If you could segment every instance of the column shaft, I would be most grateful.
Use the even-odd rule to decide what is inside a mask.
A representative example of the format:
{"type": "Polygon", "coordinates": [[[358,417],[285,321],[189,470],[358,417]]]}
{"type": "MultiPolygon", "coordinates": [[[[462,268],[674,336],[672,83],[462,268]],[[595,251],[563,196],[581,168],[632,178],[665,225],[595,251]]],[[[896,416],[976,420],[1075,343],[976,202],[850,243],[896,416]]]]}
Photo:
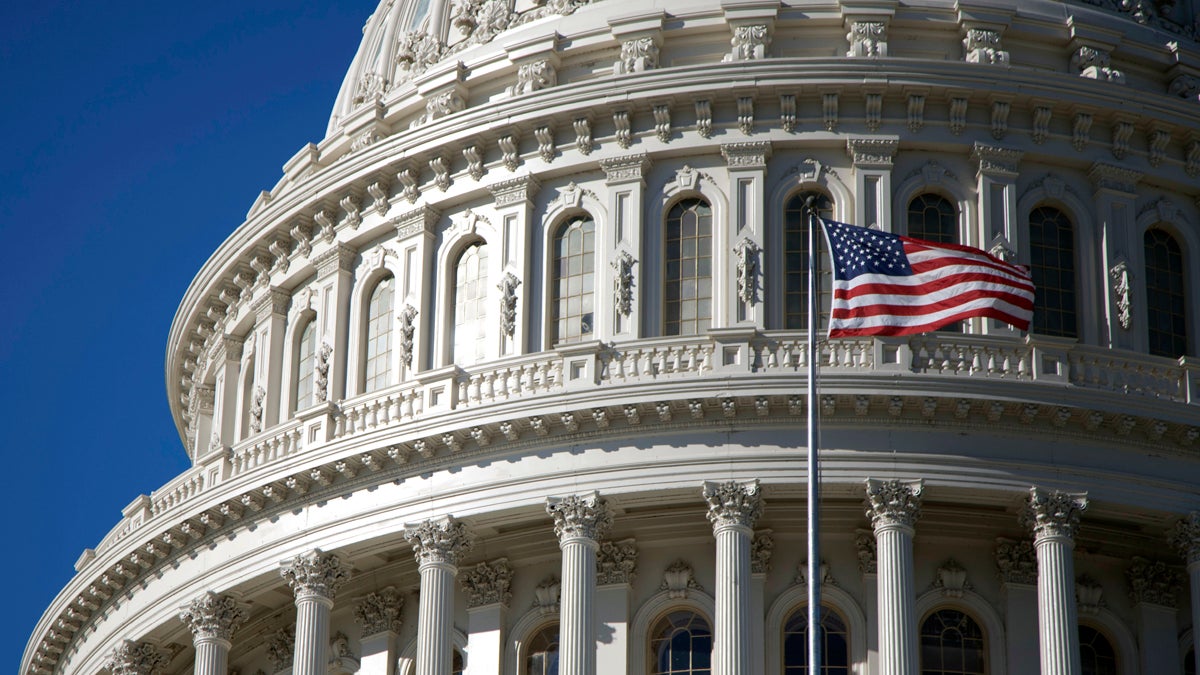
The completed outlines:
{"type": "Polygon", "coordinates": [[[562,675],[596,675],[596,637],[595,614],[596,564],[597,542],[588,538],[574,537],[561,541],[562,559],[562,572],[560,610],[560,662],[562,675]]]}
{"type": "Polygon", "coordinates": [[[327,675],[329,656],[329,639],[330,617],[333,601],[326,597],[308,593],[296,596],[297,613],[292,675],[327,675]]]}
{"type": "Polygon", "coordinates": [[[736,525],[719,525],[715,528],[716,548],[716,611],[714,630],[714,675],[741,675],[752,672],[750,593],[751,587],[750,546],[752,530],[748,527],[736,525]]]}
{"type": "Polygon", "coordinates": [[[1035,543],[1038,561],[1038,609],[1039,615],[1041,675],[1079,675],[1081,671],[1073,561],[1073,540],[1065,536],[1039,536],[1035,543]]]}
{"type": "Polygon", "coordinates": [[[913,569],[912,529],[901,524],[889,523],[875,527],[876,540],[880,671],[881,675],[917,675],[917,639],[913,569]]]}
{"type": "Polygon", "coordinates": [[[453,619],[453,584],[457,566],[442,562],[427,562],[420,567],[420,594],[418,624],[416,674],[421,675],[450,675],[453,661],[452,623],[453,619]]]}
{"type": "Polygon", "coordinates": [[[213,637],[195,639],[194,675],[227,675],[228,665],[228,655],[231,645],[230,641],[213,637]]]}

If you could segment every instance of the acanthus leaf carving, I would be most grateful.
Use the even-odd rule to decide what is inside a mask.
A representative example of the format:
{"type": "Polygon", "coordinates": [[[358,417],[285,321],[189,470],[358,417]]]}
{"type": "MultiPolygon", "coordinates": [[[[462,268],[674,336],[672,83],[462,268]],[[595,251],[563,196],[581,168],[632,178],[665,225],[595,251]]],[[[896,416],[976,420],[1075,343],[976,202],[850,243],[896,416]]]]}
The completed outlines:
{"type": "Polygon", "coordinates": [[[1124,330],[1129,330],[1132,322],[1131,293],[1130,274],[1127,262],[1120,257],[1109,271],[1109,275],[1112,285],[1112,291],[1117,311],[1117,317],[1118,325],[1124,330]]]}
{"type": "Polygon", "coordinates": [[[313,550],[296,556],[280,569],[280,574],[298,598],[306,596],[316,596],[331,600],[335,599],[337,590],[349,580],[351,575],[349,565],[336,553],[325,553],[317,548],[313,550]]]}
{"type": "Polygon", "coordinates": [[[727,527],[739,527],[752,528],[762,512],[763,504],[759,482],[755,480],[747,483],[739,483],[732,481],[721,483],[706,481],[702,487],[702,495],[708,506],[707,516],[715,530],[727,527]]]}
{"type": "Polygon", "coordinates": [[[549,59],[541,59],[522,64],[518,67],[516,83],[506,90],[511,97],[530,93],[557,85],[557,71],[549,59]]]}
{"type": "Polygon", "coordinates": [[[519,279],[510,272],[506,272],[497,286],[501,293],[500,300],[501,304],[500,308],[501,326],[502,333],[511,338],[515,333],[517,317],[517,288],[521,283],[519,279]]]}
{"type": "Polygon", "coordinates": [[[459,560],[473,547],[474,541],[464,524],[448,516],[437,519],[426,520],[418,524],[405,525],[404,536],[414,550],[414,554],[419,566],[430,564],[442,564],[457,565],[459,560]]]}
{"type": "Polygon", "coordinates": [[[634,273],[633,268],[637,261],[628,251],[622,250],[617,255],[611,265],[615,271],[614,282],[614,297],[616,310],[623,316],[628,317],[632,313],[634,298],[634,273]]]}
{"type": "Polygon", "coordinates": [[[601,542],[597,554],[597,585],[616,584],[628,584],[632,582],[636,574],[636,567],[638,551],[632,538],[618,542],[608,541],[601,542]]]}
{"type": "Polygon", "coordinates": [[[964,52],[964,60],[969,63],[996,65],[1006,65],[1010,62],[1009,53],[1001,49],[1001,31],[993,29],[971,28],[966,31],[966,35],[963,40],[964,52]]]}
{"type": "Polygon", "coordinates": [[[513,576],[513,570],[506,557],[489,562],[482,562],[460,573],[460,583],[467,597],[467,608],[472,608],[498,604],[507,606],[511,599],[510,587],[513,576]]]}
{"type": "Polygon", "coordinates": [[[596,491],[581,495],[570,495],[562,498],[548,497],[546,503],[547,513],[553,517],[555,533],[563,543],[568,539],[581,538],[596,541],[600,540],[612,525],[612,512],[607,503],[596,491]]]}
{"type": "Polygon", "coordinates": [[[1078,528],[1080,517],[1087,507],[1088,501],[1085,493],[1070,493],[1056,490],[1048,491],[1033,486],[1021,518],[1024,525],[1033,531],[1036,540],[1052,537],[1073,537],[1078,528]]]}
{"type": "Polygon", "coordinates": [[[868,508],[866,515],[870,518],[877,531],[882,527],[893,526],[912,527],[920,516],[921,508],[921,496],[923,492],[923,480],[910,481],[867,479],[866,504],[868,508]]]}
{"type": "Polygon", "coordinates": [[[614,65],[614,74],[620,74],[641,72],[657,68],[659,64],[659,47],[655,39],[649,36],[643,36],[622,42],[619,60],[614,65]]]}
{"type": "Polygon", "coordinates": [[[249,617],[248,611],[233,598],[227,595],[219,595],[210,591],[194,600],[180,612],[179,619],[189,627],[195,638],[212,638],[230,640],[233,634],[249,617]]]}
{"type": "Polygon", "coordinates": [[[739,300],[748,305],[752,305],[758,300],[758,280],[760,247],[752,240],[744,237],[734,248],[736,259],[736,277],[739,300]]]}
{"type": "Polygon", "coordinates": [[[407,368],[411,368],[414,350],[415,320],[419,311],[410,304],[406,304],[404,308],[399,312],[398,319],[400,326],[400,338],[398,344],[399,356],[402,364],[407,368]]]}
{"type": "Polygon", "coordinates": [[[1130,589],[1130,598],[1135,603],[1146,603],[1173,608],[1178,606],[1184,577],[1179,570],[1161,561],[1152,561],[1139,556],[1134,556],[1126,574],[1130,589]]]}
{"type": "Polygon", "coordinates": [[[846,54],[847,57],[874,57],[887,56],[887,22],[864,20],[852,22],[846,35],[849,45],[849,49],[846,54]]]}
{"type": "Polygon", "coordinates": [[[767,24],[734,25],[731,40],[732,51],[726,60],[738,61],[753,60],[760,60],[767,57],[767,48],[771,41],[769,28],[767,24]]]}

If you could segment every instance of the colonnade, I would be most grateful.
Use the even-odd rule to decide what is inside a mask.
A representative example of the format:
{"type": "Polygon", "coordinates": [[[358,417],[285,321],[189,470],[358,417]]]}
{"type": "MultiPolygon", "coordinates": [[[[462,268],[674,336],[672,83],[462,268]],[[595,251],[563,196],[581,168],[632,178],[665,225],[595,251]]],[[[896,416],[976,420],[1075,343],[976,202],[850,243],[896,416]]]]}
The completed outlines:
{"type": "MultiPolygon", "coordinates": [[[[755,629],[752,572],[753,528],[765,506],[758,482],[704,482],[702,492],[715,538],[716,568],[712,672],[716,675],[750,675],[760,670],[761,630],[755,629]]],[[[597,675],[598,609],[598,550],[605,547],[604,582],[629,581],[632,571],[612,568],[613,553],[626,544],[603,540],[613,523],[613,513],[603,496],[595,492],[546,500],[562,554],[559,614],[559,672],[563,675],[597,675]]],[[[923,481],[867,479],[865,506],[873,527],[877,581],[878,675],[917,675],[919,671],[913,537],[921,512],[923,481]]],[[[1088,503],[1086,495],[1034,488],[1030,492],[1020,519],[1032,534],[1035,552],[1038,628],[1041,675],[1077,675],[1081,673],[1073,554],[1075,534],[1088,503]]],[[[455,589],[461,559],[472,549],[473,539],[465,524],[447,516],[405,526],[405,536],[416,556],[420,578],[420,600],[415,661],[417,675],[448,675],[452,672],[455,589]]],[[[338,589],[350,578],[349,563],[337,554],[313,550],[284,563],[279,571],[295,595],[296,617],[291,653],[275,666],[290,666],[292,675],[328,675],[330,660],[330,615],[338,589]]],[[[512,570],[505,558],[471,567],[463,578],[471,620],[470,651],[494,666],[502,663],[504,616],[512,570]]],[[[247,609],[233,597],[207,592],[185,607],[178,616],[194,633],[195,675],[227,675],[232,636],[248,617],[247,609]]],[[[362,626],[362,675],[394,675],[396,656],[394,648],[403,598],[391,587],[367,595],[356,609],[356,619],[362,626]]],[[[1200,625],[1200,513],[1193,513],[1177,524],[1172,539],[1188,562],[1194,626],[1200,625]]],[[[113,654],[109,668],[113,675],[148,675],[166,663],[150,644],[126,641],[113,654]]]]}

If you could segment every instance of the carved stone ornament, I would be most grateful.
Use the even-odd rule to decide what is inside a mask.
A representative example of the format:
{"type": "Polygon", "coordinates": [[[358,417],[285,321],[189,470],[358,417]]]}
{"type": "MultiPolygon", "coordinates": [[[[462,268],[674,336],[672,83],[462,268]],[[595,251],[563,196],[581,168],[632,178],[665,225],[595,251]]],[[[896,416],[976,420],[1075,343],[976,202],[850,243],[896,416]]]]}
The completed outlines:
{"type": "Polygon", "coordinates": [[[1194,511],[1176,523],[1175,529],[1170,533],[1170,540],[1178,550],[1180,555],[1190,564],[1200,563],[1200,511],[1194,511]]]}
{"type": "Polygon", "coordinates": [[[325,553],[317,548],[309,552],[298,555],[280,569],[280,573],[299,600],[304,596],[317,596],[331,600],[335,598],[337,590],[350,579],[351,574],[348,565],[335,553],[325,553]]]}
{"type": "Polygon", "coordinates": [[[1075,588],[1076,592],[1078,610],[1080,614],[1089,615],[1095,615],[1107,606],[1103,597],[1103,587],[1091,576],[1084,574],[1077,579],[1075,588]]]}
{"type": "Polygon", "coordinates": [[[218,595],[210,591],[193,601],[179,613],[180,620],[188,626],[197,640],[204,638],[215,638],[229,641],[232,635],[248,618],[248,612],[232,597],[225,595],[218,595]]]}
{"type": "Polygon", "coordinates": [[[466,44],[471,45],[489,42],[498,34],[507,29],[517,15],[510,10],[510,0],[456,0],[453,4],[453,23],[467,39],[466,44]]]}
{"type": "Polygon", "coordinates": [[[389,586],[377,592],[370,592],[359,601],[354,610],[355,620],[362,628],[362,636],[366,637],[386,632],[399,633],[401,626],[401,613],[404,603],[404,599],[394,587],[389,586]]]}
{"type": "Polygon", "coordinates": [[[767,574],[771,568],[771,560],[774,548],[773,530],[768,529],[755,531],[751,542],[750,557],[752,574],[767,574]]]}
{"type": "Polygon", "coordinates": [[[445,45],[439,40],[422,31],[414,31],[401,34],[398,38],[398,45],[396,55],[396,62],[401,67],[402,79],[407,80],[422,73],[439,60],[445,52],[445,45]]]}
{"type": "MultiPolygon", "coordinates": [[[[818,566],[818,575],[821,579],[821,585],[838,585],[831,573],[831,567],[828,562],[821,560],[818,566]]],[[[808,560],[802,560],[797,565],[797,575],[795,578],[795,583],[802,586],[807,586],[808,560]]]]}
{"type": "Polygon", "coordinates": [[[1118,83],[1125,83],[1125,75],[1120,71],[1111,67],[1109,52],[1095,47],[1085,45],[1079,47],[1072,56],[1071,63],[1073,68],[1079,73],[1080,77],[1118,83]]]}
{"type": "Polygon", "coordinates": [[[534,92],[557,85],[557,74],[554,66],[547,58],[519,65],[517,72],[517,79],[515,84],[508,88],[509,95],[515,96],[534,92]]]}
{"type": "Polygon", "coordinates": [[[501,293],[500,298],[501,304],[500,308],[501,330],[508,337],[512,337],[515,332],[517,316],[517,298],[516,289],[521,283],[519,279],[510,272],[506,272],[497,286],[501,293]]]}
{"type": "Polygon", "coordinates": [[[677,560],[665,569],[663,581],[659,587],[659,591],[667,591],[670,599],[683,599],[687,597],[689,589],[703,590],[699,583],[694,579],[693,567],[683,560],[677,560]]]}
{"type": "Polygon", "coordinates": [[[602,538],[612,525],[612,513],[607,503],[597,491],[582,495],[572,495],[560,498],[548,497],[546,504],[547,513],[554,519],[554,530],[560,541],[564,542],[569,539],[581,538],[596,541],[602,538]]]}
{"type": "Polygon", "coordinates": [[[995,553],[996,564],[999,570],[999,575],[1002,582],[1035,585],[1037,581],[1038,571],[1036,553],[1032,543],[1027,540],[1017,541],[1001,538],[997,542],[995,553]]]}
{"type": "Polygon", "coordinates": [[[659,64],[659,47],[654,38],[646,36],[622,42],[620,56],[614,67],[614,73],[619,74],[641,72],[657,68],[659,64]]]}
{"type": "Polygon", "coordinates": [[[881,21],[853,21],[846,36],[849,43],[848,57],[878,57],[887,55],[887,24],[881,21]]]}
{"type": "Polygon", "coordinates": [[[708,506],[707,517],[713,525],[714,531],[728,527],[739,527],[752,528],[762,512],[763,504],[759,482],[755,480],[747,483],[739,483],[732,481],[721,483],[706,481],[702,488],[702,495],[708,506]]]}
{"type": "Polygon", "coordinates": [[[758,280],[760,247],[750,238],[744,238],[735,246],[734,251],[736,258],[736,275],[738,298],[748,305],[752,305],[758,300],[758,280]]]}
{"type": "Polygon", "coordinates": [[[137,642],[129,640],[125,640],[114,649],[106,665],[112,675],[157,675],[164,672],[169,662],[168,657],[152,644],[145,642],[137,642]]]}
{"type": "Polygon", "coordinates": [[[994,65],[1007,65],[1009,61],[1009,53],[1001,49],[1001,31],[992,29],[972,28],[967,30],[966,35],[963,40],[964,52],[964,60],[969,63],[974,63],[994,65]]]}
{"type": "Polygon", "coordinates": [[[962,598],[964,590],[969,590],[973,587],[967,582],[967,571],[962,565],[952,558],[945,561],[936,571],[936,576],[933,586],[941,591],[943,596],[953,598],[962,598]]]}
{"type": "Polygon", "coordinates": [[[1168,94],[1174,96],[1195,102],[1200,101],[1200,77],[1193,76],[1185,73],[1177,76],[1168,84],[1168,94]]]}
{"type": "Polygon", "coordinates": [[[731,40],[732,50],[729,59],[736,61],[743,60],[759,60],[767,57],[767,48],[771,40],[767,24],[753,24],[749,25],[734,26],[731,40]]]}
{"type": "Polygon", "coordinates": [[[465,525],[452,517],[447,516],[442,518],[427,520],[420,523],[406,525],[404,535],[409,544],[413,547],[415,557],[419,566],[430,564],[446,564],[457,566],[459,559],[473,548],[474,542],[465,525]]]}
{"type": "Polygon", "coordinates": [[[411,367],[413,355],[415,330],[416,326],[415,322],[418,312],[411,304],[407,304],[398,314],[398,319],[400,326],[400,338],[397,345],[401,362],[405,367],[411,367]]]}
{"type": "Polygon", "coordinates": [[[873,167],[888,168],[893,165],[893,158],[898,148],[899,142],[898,138],[852,138],[847,140],[847,151],[856,167],[873,167]]]}
{"type": "Polygon", "coordinates": [[[279,629],[267,639],[267,658],[272,667],[272,672],[279,672],[292,667],[295,642],[294,627],[288,627],[279,629]]]}
{"type": "Polygon", "coordinates": [[[390,90],[390,84],[385,77],[375,72],[367,71],[361,76],[355,87],[353,98],[353,103],[358,106],[380,100],[390,90]]]}
{"type": "Polygon", "coordinates": [[[629,252],[622,250],[617,255],[615,260],[610,263],[615,272],[614,279],[614,304],[618,313],[627,317],[632,313],[634,296],[634,276],[633,267],[637,262],[629,252]]]}
{"type": "Polygon", "coordinates": [[[1142,557],[1134,556],[1130,567],[1125,572],[1129,584],[1131,601],[1136,604],[1146,603],[1173,608],[1177,608],[1182,594],[1183,576],[1181,572],[1161,561],[1151,561],[1142,557]]]}
{"type": "Polygon", "coordinates": [[[256,434],[262,431],[263,421],[265,390],[260,386],[255,388],[250,409],[250,418],[249,425],[251,433],[256,434]]]}
{"type": "Polygon", "coordinates": [[[602,542],[597,552],[597,585],[614,584],[628,584],[632,582],[636,574],[636,567],[638,552],[633,539],[628,539],[617,542],[609,541],[602,542]]]}
{"type": "Polygon", "coordinates": [[[460,572],[459,579],[467,598],[468,608],[499,604],[507,606],[511,599],[510,587],[513,575],[513,571],[506,557],[489,562],[484,562],[460,572]]]}
{"type": "Polygon", "coordinates": [[[1130,275],[1127,262],[1120,258],[1109,271],[1109,275],[1112,285],[1112,291],[1116,304],[1118,325],[1124,330],[1129,330],[1132,322],[1131,293],[1130,275]]]}
{"type": "Polygon", "coordinates": [[[1070,493],[1059,491],[1047,491],[1033,486],[1030,491],[1029,498],[1022,516],[1022,523],[1033,531],[1036,540],[1051,537],[1073,537],[1078,528],[1080,517],[1087,507],[1088,501],[1085,493],[1070,493]]]}
{"type": "Polygon", "coordinates": [[[855,543],[856,551],[859,562],[859,569],[862,574],[876,574],[877,570],[876,547],[876,540],[873,532],[867,530],[859,529],[855,531],[855,543]]]}
{"type": "Polygon", "coordinates": [[[559,614],[561,583],[557,576],[551,576],[542,581],[534,590],[534,599],[533,606],[539,609],[542,614],[547,615],[555,615],[559,614]]]}
{"type": "Polygon", "coordinates": [[[911,481],[868,479],[866,483],[866,515],[870,518],[876,531],[882,527],[896,525],[911,528],[920,516],[921,506],[921,496],[923,492],[923,480],[911,481]]]}

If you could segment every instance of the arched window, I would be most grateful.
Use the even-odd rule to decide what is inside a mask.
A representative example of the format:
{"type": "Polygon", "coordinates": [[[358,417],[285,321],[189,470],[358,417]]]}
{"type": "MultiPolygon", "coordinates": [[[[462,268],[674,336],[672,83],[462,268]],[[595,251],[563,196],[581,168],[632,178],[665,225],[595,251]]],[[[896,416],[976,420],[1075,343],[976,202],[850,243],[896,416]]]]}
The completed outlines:
{"type": "Polygon", "coordinates": [[[920,671],[922,675],[987,675],[985,639],[981,627],[968,615],[955,609],[941,609],[930,614],[920,626],[920,671]]]}
{"type": "Polygon", "coordinates": [[[595,225],[591,217],[578,217],[565,222],[558,228],[553,241],[554,253],[551,311],[552,343],[578,341],[592,334],[594,323],[594,271],[595,225]]]}
{"type": "Polygon", "coordinates": [[[316,320],[308,320],[301,332],[298,344],[295,376],[294,399],[295,403],[294,411],[305,410],[313,405],[314,383],[314,376],[316,357],[316,320]]]}
{"type": "Polygon", "coordinates": [[[364,392],[370,392],[383,388],[389,384],[391,359],[394,286],[394,280],[390,275],[377,283],[370,297],[367,311],[366,350],[364,392]]]}
{"type": "Polygon", "coordinates": [[[1032,332],[1043,335],[1077,337],[1075,256],[1073,226],[1069,218],[1061,211],[1052,207],[1038,207],[1029,214],[1029,246],[1032,277],[1036,290],[1032,332]]]}
{"type": "MultiPolygon", "coordinates": [[[[822,649],[822,665],[817,675],[850,675],[849,637],[846,621],[834,610],[828,606],[821,605],[820,630],[822,649]]],[[[783,658],[784,668],[783,675],[810,675],[808,664],[808,607],[802,606],[794,610],[784,623],[783,632],[783,658]]]]}
{"type": "Polygon", "coordinates": [[[957,243],[958,239],[956,209],[952,203],[940,195],[925,193],[917,196],[909,202],[907,217],[907,236],[939,243],[957,243]]]}
{"type": "Polygon", "coordinates": [[[559,675],[559,624],[552,624],[543,628],[529,640],[527,652],[525,675],[559,675]]]}
{"type": "MultiPolygon", "coordinates": [[[[784,286],[783,327],[789,329],[807,329],[808,295],[808,236],[809,225],[804,206],[812,196],[819,218],[833,219],[833,202],[825,195],[811,190],[794,194],[785,204],[783,229],[784,249],[784,286]]],[[[828,313],[828,301],[831,286],[828,271],[829,262],[823,235],[818,231],[817,242],[817,264],[820,275],[820,290],[822,302],[818,309],[820,313],[819,322],[824,326],[828,313]]]]}
{"type": "Polygon", "coordinates": [[[1103,633],[1096,629],[1086,625],[1079,625],[1079,632],[1081,663],[1081,675],[1117,675],[1118,671],[1116,653],[1111,643],[1103,633]]]}
{"type": "Polygon", "coordinates": [[[455,267],[453,343],[452,362],[462,365],[474,364],[486,357],[487,338],[490,328],[487,324],[487,267],[488,255],[486,243],[481,241],[468,246],[461,254],[455,267]]]}
{"type": "Polygon", "coordinates": [[[650,675],[711,675],[712,634],[707,619],[690,610],[677,610],[666,615],[657,622],[651,634],[650,655],[652,662],[648,671],[650,675]]]}
{"type": "Polygon", "coordinates": [[[665,264],[664,335],[695,335],[705,331],[711,326],[712,310],[712,213],[710,205],[702,199],[681,200],[671,208],[666,221],[665,264]]]}
{"type": "Polygon", "coordinates": [[[1144,233],[1144,247],[1149,353],[1173,358],[1187,353],[1186,305],[1182,248],[1175,238],[1165,230],[1153,228],[1144,233]]]}

